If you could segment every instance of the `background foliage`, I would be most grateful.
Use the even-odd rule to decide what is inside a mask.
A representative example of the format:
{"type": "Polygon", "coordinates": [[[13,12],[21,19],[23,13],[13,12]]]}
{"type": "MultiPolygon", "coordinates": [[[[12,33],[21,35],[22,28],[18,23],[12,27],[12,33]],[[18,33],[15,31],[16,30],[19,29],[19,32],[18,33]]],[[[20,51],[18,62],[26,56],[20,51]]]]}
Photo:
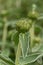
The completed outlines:
{"type": "MultiPolygon", "coordinates": [[[[0,65],[15,65],[14,61],[15,62],[15,59],[16,59],[16,52],[17,52],[18,43],[19,43],[19,34],[18,31],[16,31],[16,29],[15,29],[15,22],[17,22],[19,20],[23,18],[25,19],[28,18],[28,12],[31,11],[32,8],[32,4],[36,4],[37,7],[37,9],[36,9],[39,12],[40,17],[42,17],[42,19],[40,19],[36,22],[36,25],[35,25],[36,27],[35,27],[35,34],[37,34],[37,32],[40,32],[39,35],[43,39],[43,0],[0,0],[0,65]],[[39,28],[41,28],[39,29],[39,28]],[[5,58],[3,59],[3,58],[5,58]],[[4,62],[4,61],[6,61],[4,62]],[[7,62],[5,63],[5,62],[7,62]],[[41,32],[40,32],[41,31],[41,32]],[[4,57],[5,56],[5,57],[4,57]],[[1,59],[2,59],[2,60],[1,59]]],[[[28,48],[26,46],[23,47],[23,50],[25,54],[25,50],[28,48]]],[[[20,40],[23,41],[22,43],[25,43],[24,40],[22,40],[22,33],[20,37],[20,40]]],[[[39,64],[36,62],[33,63],[33,65],[36,65],[39,64]]],[[[22,61],[22,62],[25,63],[23,62],[24,60],[22,61],[22,58],[20,58],[21,60],[20,62],[22,61]]],[[[25,60],[26,63],[30,62],[30,61],[27,61],[25,60]]],[[[28,43],[27,41],[29,41],[26,39],[27,40],[26,43],[28,43]]],[[[30,65],[32,65],[31,63],[30,65]]],[[[43,57],[42,57],[43,60],[43,57]]],[[[34,58],[33,61],[34,61],[34,58]]],[[[26,44],[28,46],[28,45],[26,44]]],[[[43,63],[42,64],[43,65],[43,63]]],[[[24,45],[25,45],[25,44],[24,45]]],[[[43,50],[43,49],[42,49],[43,50]]],[[[33,56],[34,57],[34,56],[33,56]]],[[[26,58],[27,59],[27,58],[26,58]]],[[[31,60],[32,61],[32,60],[31,60]]]]}

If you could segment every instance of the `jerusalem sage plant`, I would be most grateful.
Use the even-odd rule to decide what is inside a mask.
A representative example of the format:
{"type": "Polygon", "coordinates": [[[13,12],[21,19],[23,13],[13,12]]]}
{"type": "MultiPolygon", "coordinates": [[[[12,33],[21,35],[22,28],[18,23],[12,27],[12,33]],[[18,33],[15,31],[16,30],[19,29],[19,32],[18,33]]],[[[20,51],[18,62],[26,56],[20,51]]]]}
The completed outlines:
{"type": "MultiPolygon", "coordinates": [[[[5,43],[6,43],[6,36],[7,36],[7,28],[9,26],[9,23],[8,22],[4,22],[5,25],[4,25],[3,39],[2,40],[3,40],[2,52],[1,51],[0,58],[3,61],[4,65],[30,65],[30,64],[32,65],[33,64],[35,65],[34,63],[42,65],[43,63],[42,63],[42,57],[43,57],[43,37],[40,36],[40,34],[42,35],[43,31],[42,31],[42,28],[40,26],[36,25],[36,22],[40,19],[40,16],[38,13],[35,9],[36,9],[36,5],[34,3],[32,8],[32,11],[29,12],[29,14],[28,14],[28,18],[25,19],[20,19],[20,20],[18,20],[18,21],[13,23],[14,24],[15,30],[13,30],[13,34],[11,35],[11,38],[13,42],[13,34],[17,34],[18,37],[18,47],[17,47],[17,51],[15,52],[16,58],[15,58],[15,62],[13,61],[8,57],[9,56],[3,55],[3,52],[5,50],[4,48],[5,48],[5,46],[6,44],[5,43]],[[38,31],[36,29],[38,29],[38,31]],[[39,33],[41,33],[39,34],[39,33]],[[6,34],[5,34],[6,33],[6,34]],[[41,60],[40,59],[41,59],[41,60]],[[32,64],[31,64],[32,63],[32,64]]],[[[6,17],[5,17],[6,15],[3,16],[3,15],[2,15],[3,13],[1,14],[4,19],[4,21],[6,20],[6,17]]],[[[14,38],[14,42],[15,42],[15,38],[14,38]]],[[[16,41],[17,41],[17,38],[16,38],[16,41]]],[[[5,12],[4,14],[6,14],[5,12]]],[[[12,24],[11,22],[10,24],[12,24]]],[[[12,33],[12,32],[11,32],[12,33]]],[[[9,55],[9,54],[8,54],[9,55]]]]}

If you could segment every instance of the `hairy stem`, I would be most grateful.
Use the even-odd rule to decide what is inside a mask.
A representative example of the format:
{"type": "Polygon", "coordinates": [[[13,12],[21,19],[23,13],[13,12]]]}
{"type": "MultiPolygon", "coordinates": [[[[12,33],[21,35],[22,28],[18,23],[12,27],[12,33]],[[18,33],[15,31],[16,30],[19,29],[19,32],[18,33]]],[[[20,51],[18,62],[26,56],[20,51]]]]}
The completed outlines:
{"type": "Polygon", "coordinates": [[[16,56],[15,65],[18,65],[19,64],[18,60],[21,55],[21,53],[20,42],[18,45],[16,56]]]}
{"type": "Polygon", "coordinates": [[[5,16],[3,20],[4,21],[4,25],[3,34],[2,41],[3,43],[2,48],[2,52],[4,50],[6,42],[7,34],[7,23],[6,25],[7,20],[5,16]]]}
{"type": "Polygon", "coordinates": [[[29,32],[30,34],[30,52],[32,52],[32,47],[34,36],[34,23],[33,23],[31,28],[29,32]]]}

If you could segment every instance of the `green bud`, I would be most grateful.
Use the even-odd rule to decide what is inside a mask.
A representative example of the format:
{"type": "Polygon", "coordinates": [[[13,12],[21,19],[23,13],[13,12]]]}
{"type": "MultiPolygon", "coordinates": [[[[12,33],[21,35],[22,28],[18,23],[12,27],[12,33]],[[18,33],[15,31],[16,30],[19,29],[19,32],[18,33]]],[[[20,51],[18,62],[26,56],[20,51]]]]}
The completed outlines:
{"type": "Polygon", "coordinates": [[[37,19],[39,15],[38,12],[34,11],[30,11],[28,14],[28,17],[31,19],[37,19]]]}
{"type": "Polygon", "coordinates": [[[19,20],[16,24],[16,29],[20,32],[24,32],[22,33],[29,31],[30,28],[32,24],[32,20],[30,20],[24,19],[26,20],[22,19],[24,20],[19,20]]]}

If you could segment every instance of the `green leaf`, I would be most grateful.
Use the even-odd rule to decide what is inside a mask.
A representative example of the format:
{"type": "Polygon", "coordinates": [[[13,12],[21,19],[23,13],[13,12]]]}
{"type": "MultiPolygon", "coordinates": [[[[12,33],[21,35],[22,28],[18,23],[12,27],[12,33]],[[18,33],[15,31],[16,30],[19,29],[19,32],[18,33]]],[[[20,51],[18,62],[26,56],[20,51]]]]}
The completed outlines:
{"type": "Polygon", "coordinates": [[[4,57],[4,56],[0,54],[0,59],[4,61],[6,63],[10,65],[14,65],[14,63],[10,58],[6,57],[4,57]]]}
{"type": "Polygon", "coordinates": [[[3,23],[0,22],[0,28],[4,27],[3,26],[3,23]]]}
{"type": "Polygon", "coordinates": [[[43,52],[43,42],[42,44],[38,51],[41,52],[43,52]]]}
{"type": "Polygon", "coordinates": [[[4,56],[9,57],[10,51],[7,47],[6,49],[5,49],[0,53],[4,56]]]}
{"type": "Polygon", "coordinates": [[[33,63],[34,62],[42,56],[40,53],[32,53],[34,54],[29,54],[29,55],[23,58],[24,57],[20,57],[19,62],[20,64],[24,64],[33,63]]]}
{"type": "Polygon", "coordinates": [[[36,45],[32,48],[32,52],[35,52],[39,50],[41,46],[41,44],[37,44],[36,42],[36,45]]]}
{"type": "Polygon", "coordinates": [[[13,39],[15,43],[15,45],[18,45],[19,41],[19,34],[16,30],[13,36],[13,39]]]}
{"type": "Polygon", "coordinates": [[[39,35],[40,31],[41,33],[41,28],[37,26],[36,25],[34,31],[35,29],[35,35],[39,35]]]}
{"type": "Polygon", "coordinates": [[[7,26],[10,26],[15,27],[15,23],[18,21],[16,20],[12,21],[7,21],[7,26]]]}
{"type": "Polygon", "coordinates": [[[29,47],[29,33],[22,34],[22,32],[19,37],[19,43],[21,44],[22,54],[24,58],[26,55],[27,55],[29,47]]]}
{"type": "Polygon", "coordinates": [[[4,61],[0,59],[0,65],[10,65],[4,62],[4,61]]]}
{"type": "Polygon", "coordinates": [[[37,62],[41,65],[43,61],[42,62],[42,57],[38,59],[37,62]]]}

